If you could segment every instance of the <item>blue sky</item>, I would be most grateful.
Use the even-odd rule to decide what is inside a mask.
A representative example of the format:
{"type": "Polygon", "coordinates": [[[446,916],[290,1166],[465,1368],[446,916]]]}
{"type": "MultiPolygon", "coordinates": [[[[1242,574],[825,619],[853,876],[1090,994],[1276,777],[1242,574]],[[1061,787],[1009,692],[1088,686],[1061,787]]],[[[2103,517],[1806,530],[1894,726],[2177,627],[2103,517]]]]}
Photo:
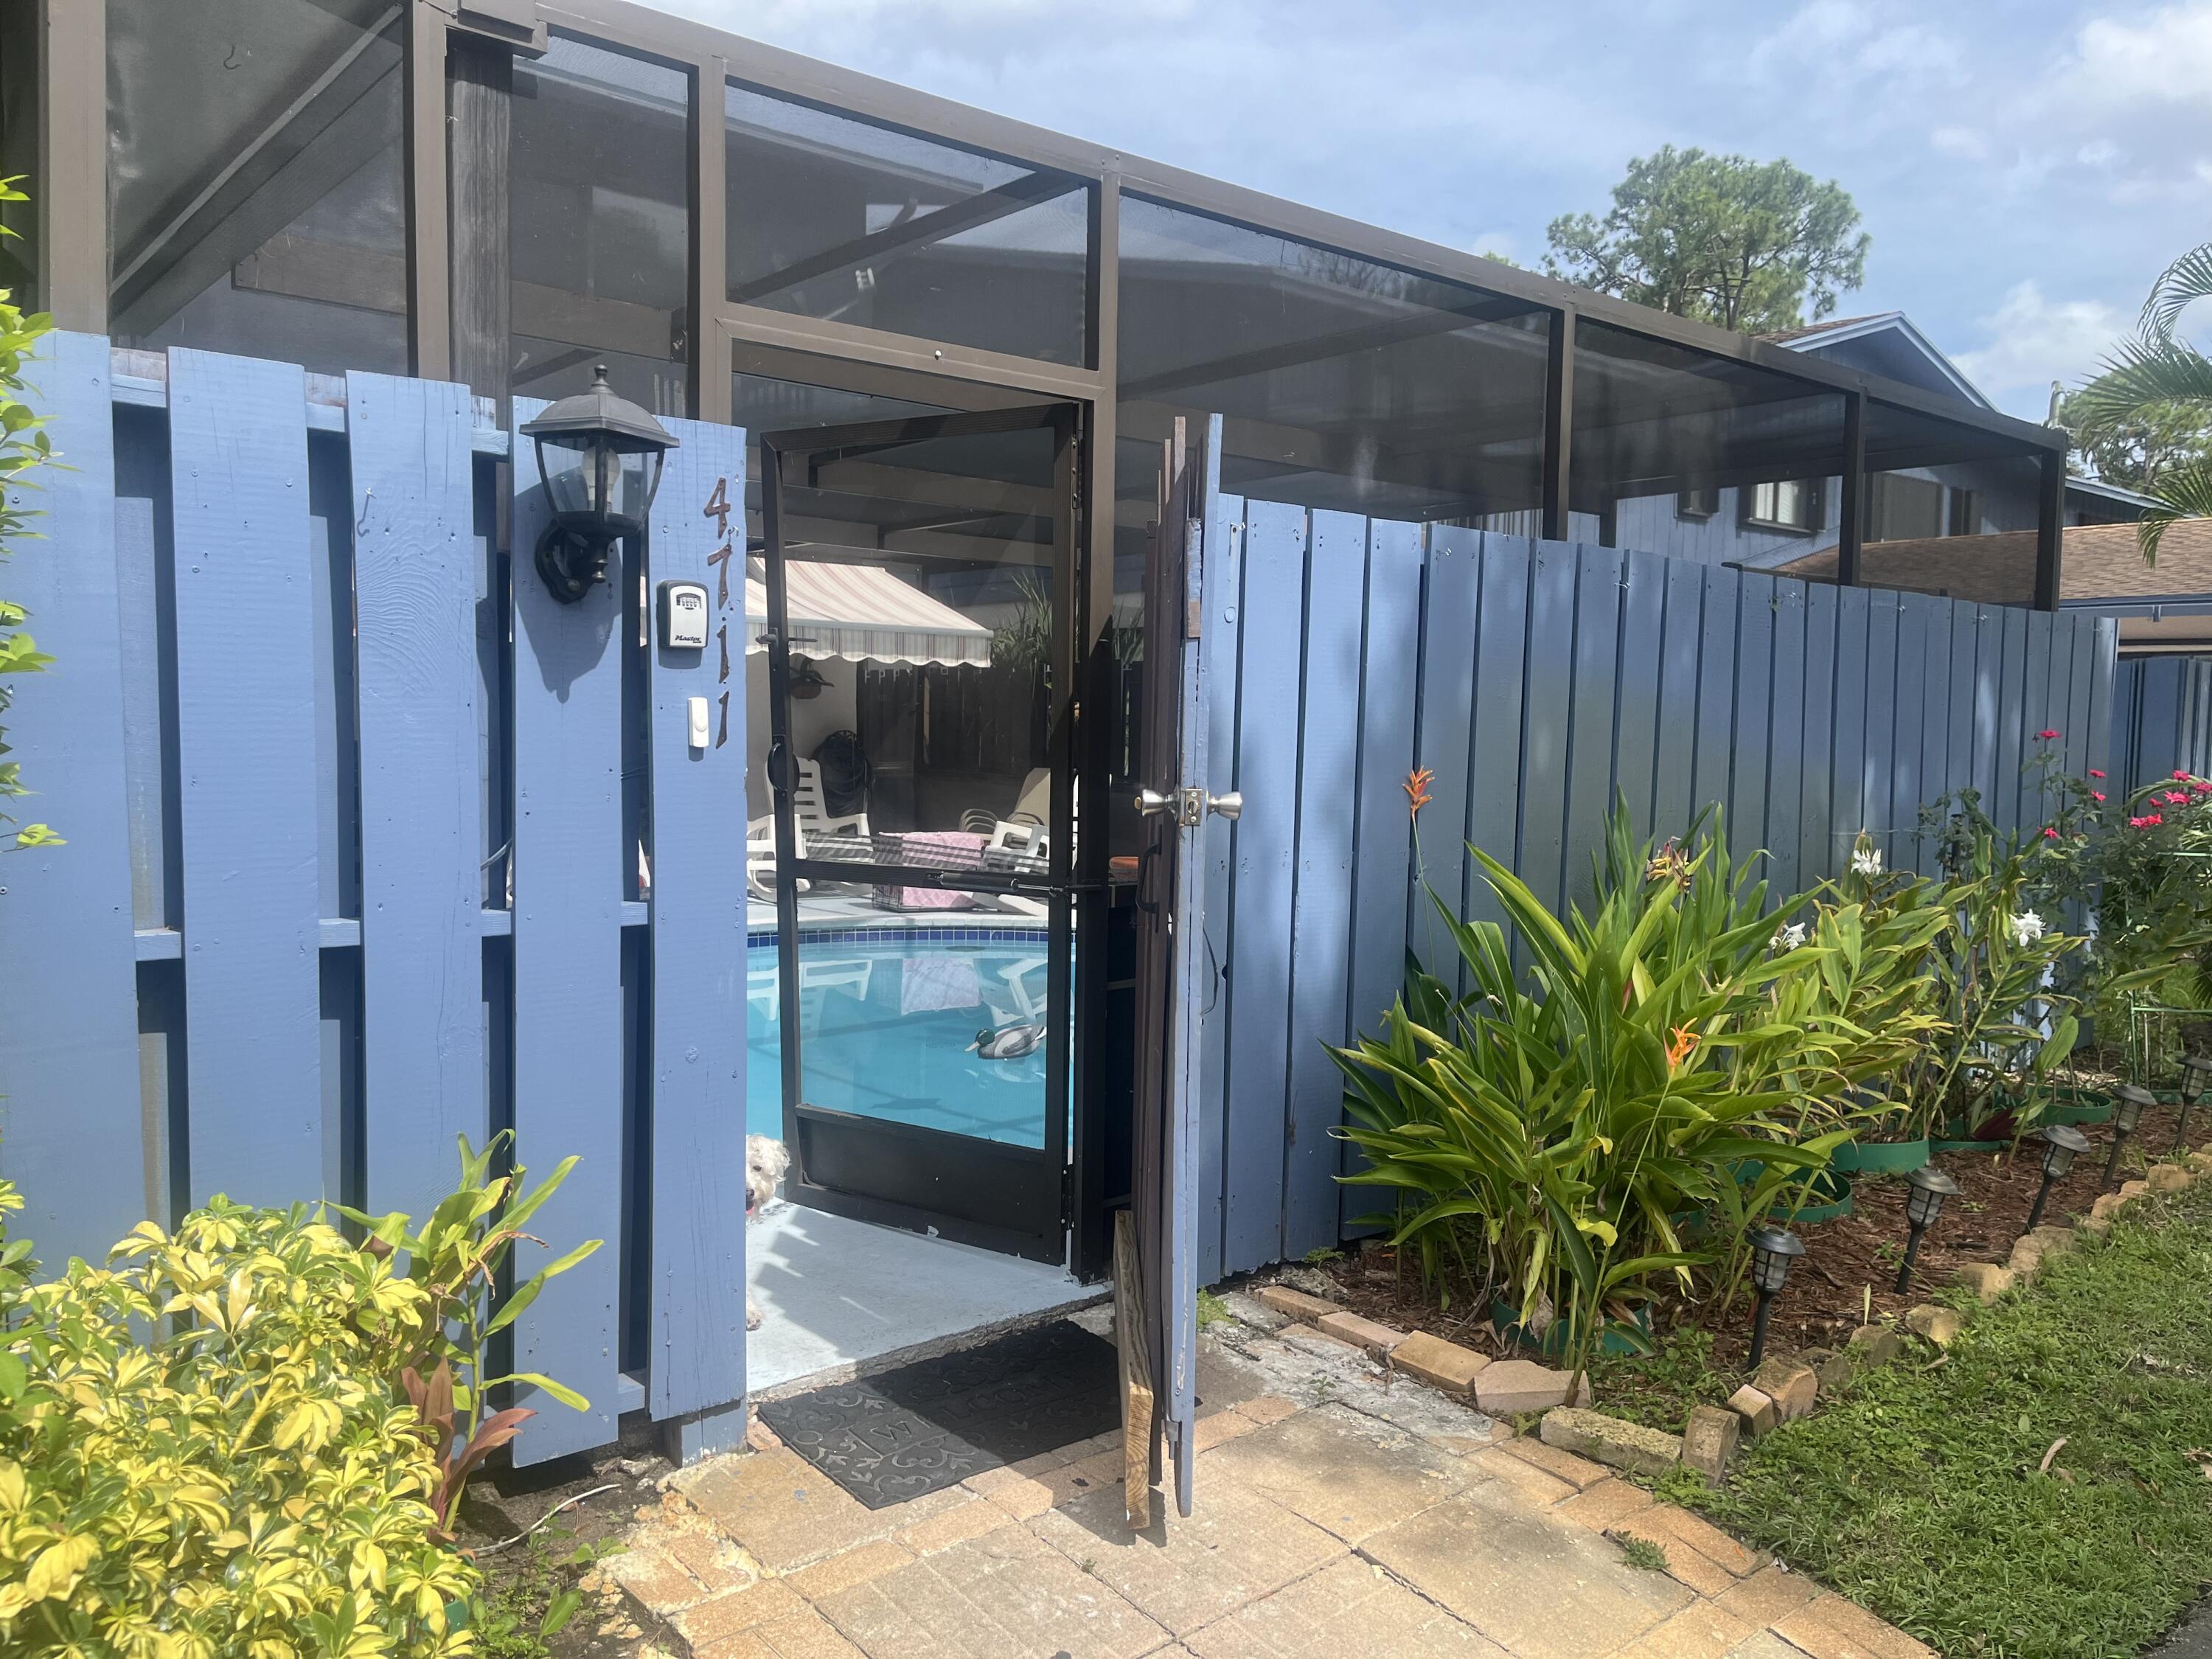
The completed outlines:
{"type": "Polygon", "coordinates": [[[1511,7],[1433,0],[650,0],[747,35],[1070,133],[1454,246],[1538,261],[1548,219],[1562,210],[1600,210],[1628,159],[1668,143],[1790,160],[1852,191],[1874,239],[1868,283],[1840,314],[1902,307],[2003,408],[2039,419],[2052,378],[2078,380],[2132,319],[2149,283],[2169,258],[2212,234],[2212,0],[2090,4],[2051,0],[1809,0],[1795,7],[1724,0],[1574,0],[1511,7]]]}

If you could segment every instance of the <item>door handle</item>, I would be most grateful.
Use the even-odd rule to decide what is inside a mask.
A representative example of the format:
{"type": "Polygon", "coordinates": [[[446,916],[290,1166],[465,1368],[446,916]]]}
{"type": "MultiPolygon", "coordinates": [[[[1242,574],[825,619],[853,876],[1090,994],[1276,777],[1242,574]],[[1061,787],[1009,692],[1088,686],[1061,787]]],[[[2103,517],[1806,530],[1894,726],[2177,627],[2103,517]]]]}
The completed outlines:
{"type": "Polygon", "coordinates": [[[1146,817],[1171,813],[1181,826],[1195,829],[1209,811],[1233,822],[1241,817],[1243,804],[1241,793],[1232,792],[1212,797],[1201,787],[1184,787],[1167,795],[1148,788],[1140,789],[1135,799],[1138,811],[1146,817]]]}

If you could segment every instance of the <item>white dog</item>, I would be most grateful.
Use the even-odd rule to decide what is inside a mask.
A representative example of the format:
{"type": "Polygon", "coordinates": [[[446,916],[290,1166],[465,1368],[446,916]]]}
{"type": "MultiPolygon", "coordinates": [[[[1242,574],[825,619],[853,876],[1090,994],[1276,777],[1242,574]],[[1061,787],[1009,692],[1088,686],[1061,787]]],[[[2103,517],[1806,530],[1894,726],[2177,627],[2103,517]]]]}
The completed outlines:
{"type": "MultiPolygon", "coordinates": [[[[788,1167],[789,1155],[784,1144],[766,1135],[750,1134],[746,1140],[745,1213],[749,1224],[759,1210],[775,1196],[778,1184],[788,1167]]],[[[748,1294],[746,1323],[748,1330],[759,1328],[763,1316],[748,1294]]]]}

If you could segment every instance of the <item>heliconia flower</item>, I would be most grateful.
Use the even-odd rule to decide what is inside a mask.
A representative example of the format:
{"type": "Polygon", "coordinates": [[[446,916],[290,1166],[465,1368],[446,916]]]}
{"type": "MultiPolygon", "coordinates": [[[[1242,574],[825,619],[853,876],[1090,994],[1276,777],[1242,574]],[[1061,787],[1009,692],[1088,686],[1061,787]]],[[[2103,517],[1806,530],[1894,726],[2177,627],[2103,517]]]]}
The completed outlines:
{"type": "Polygon", "coordinates": [[[2091,797],[2097,803],[2101,804],[2106,803],[2107,797],[2103,792],[2092,791],[2091,797]]]}
{"type": "Polygon", "coordinates": [[[1685,1060],[1693,1052],[1700,1040],[1699,1034],[1688,1027],[1676,1027],[1668,1049],[1668,1055],[1670,1069],[1678,1069],[1685,1060]]]}
{"type": "Polygon", "coordinates": [[[2055,730],[2047,729],[2040,732],[2037,734],[2039,738],[2045,741],[2057,740],[2061,738],[2061,733],[2055,730]]]}
{"type": "Polygon", "coordinates": [[[2045,826],[2042,833],[2044,837],[2047,839],[2059,839],[2059,833],[2055,827],[2045,826]]]}
{"type": "Polygon", "coordinates": [[[1409,800],[1411,816],[1417,817],[1419,810],[1431,799],[1426,789],[1434,776],[1433,769],[1419,768],[1410,770],[1402,786],[1409,800]]]}
{"type": "Polygon", "coordinates": [[[2100,780],[2105,780],[2106,774],[2101,770],[2092,769],[2087,773],[2089,778],[2100,780]]]}
{"type": "Polygon", "coordinates": [[[2015,948],[2023,947],[2043,936],[2045,930],[2044,922],[2038,913],[2031,910],[2017,914],[2009,918],[2008,927],[2015,948]]]}

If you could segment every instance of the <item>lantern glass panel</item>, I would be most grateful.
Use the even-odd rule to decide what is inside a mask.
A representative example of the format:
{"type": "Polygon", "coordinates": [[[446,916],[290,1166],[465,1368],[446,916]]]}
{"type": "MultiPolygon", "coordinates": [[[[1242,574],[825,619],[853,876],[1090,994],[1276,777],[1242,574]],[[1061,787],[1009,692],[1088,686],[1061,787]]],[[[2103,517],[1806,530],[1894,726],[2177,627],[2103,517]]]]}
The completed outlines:
{"type": "Polygon", "coordinates": [[[589,439],[547,436],[537,440],[540,471],[552,509],[559,515],[597,515],[596,485],[598,468],[589,439]]]}
{"type": "Polygon", "coordinates": [[[2047,1146],[2043,1163],[2044,1171],[2055,1179],[2063,1178],[2067,1173],[2076,1155],[2074,1150],[2057,1143],[2052,1143],[2047,1146]]]}
{"type": "Polygon", "coordinates": [[[2124,1090],[2116,1093],[2114,1113],[2112,1121],[2117,1132],[2123,1134],[2133,1133],[2138,1126],[2144,1107],[2144,1103],[2124,1090]]]}
{"type": "Polygon", "coordinates": [[[1932,1224],[1940,1213],[1946,1194],[1939,1189],[1914,1185],[1908,1191],[1906,1203],[1908,1221],[1914,1228],[1923,1228],[1932,1224]]]}

